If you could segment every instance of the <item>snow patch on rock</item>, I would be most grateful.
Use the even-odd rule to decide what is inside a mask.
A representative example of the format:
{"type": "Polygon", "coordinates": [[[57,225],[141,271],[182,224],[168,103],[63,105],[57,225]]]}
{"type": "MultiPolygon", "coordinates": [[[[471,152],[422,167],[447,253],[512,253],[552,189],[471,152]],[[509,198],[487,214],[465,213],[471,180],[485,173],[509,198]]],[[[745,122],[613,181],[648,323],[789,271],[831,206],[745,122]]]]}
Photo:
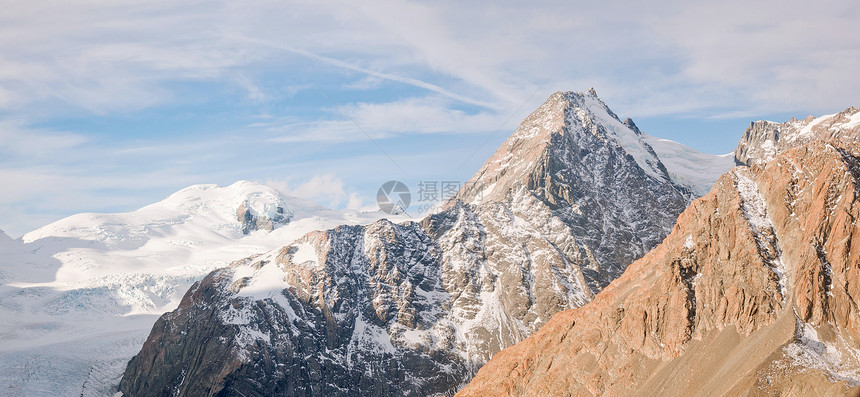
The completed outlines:
{"type": "Polygon", "coordinates": [[[853,347],[839,335],[834,343],[822,340],[814,326],[797,320],[797,328],[796,341],[785,347],[785,351],[793,365],[803,368],[815,369],[823,372],[833,380],[846,382],[852,386],[860,386],[860,350],[853,347]]]}
{"type": "Polygon", "coordinates": [[[584,104],[584,108],[595,120],[594,121],[604,126],[618,141],[625,151],[633,157],[638,165],[650,176],[660,180],[664,180],[664,174],[659,168],[660,158],[659,160],[646,140],[645,136],[626,125],[613,113],[603,101],[598,98],[595,91],[591,90],[586,94],[582,96],[584,104]]]}
{"type": "Polygon", "coordinates": [[[757,243],[761,255],[765,262],[778,277],[781,294],[784,300],[787,296],[786,268],[783,262],[781,251],[775,233],[772,222],[768,216],[766,203],[760,192],[757,183],[750,177],[748,168],[740,167],[733,170],[732,174],[735,186],[742,200],[742,209],[757,243]]]}

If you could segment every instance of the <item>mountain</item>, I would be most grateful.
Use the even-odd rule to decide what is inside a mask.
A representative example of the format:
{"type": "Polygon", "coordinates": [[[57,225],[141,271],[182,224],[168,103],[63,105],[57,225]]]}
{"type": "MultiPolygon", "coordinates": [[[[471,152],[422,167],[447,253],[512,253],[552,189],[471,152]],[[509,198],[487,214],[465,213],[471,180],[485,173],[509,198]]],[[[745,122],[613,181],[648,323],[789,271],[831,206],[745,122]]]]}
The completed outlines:
{"type": "Polygon", "coordinates": [[[779,123],[768,121],[758,121],[751,123],[750,127],[745,131],[734,153],[737,164],[752,165],[768,162],[785,150],[805,144],[818,139],[834,139],[845,142],[855,142],[860,140],[860,108],[850,107],[841,112],[834,114],[817,117],[809,116],[803,120],[793,119],[784,123],[779,123]]]}
{"type": "Polygon", "coordinates": [[[129,213],[115,214],[77,214],[28,233],[18,240],[0,238],[0,349],[0,395],[105,395],[116,385],[126,363],[139,349],[158,316],[177,307],[184,291],[211,271],[243,257],[273,249],[314,230],[323,230],[342,224],[369,223],[380,215],[328,210],[308,201],[285,196],[270,188],[254,183],[242,181],[226,187],[199,185],[189,187],[171,195],[164,200],[129,213]]]}
{"type": "Polygon", "coordinates": [[[138,355],[129,362],[119,389],[129,395],[433,395],[454,393],[496,352],[517,343],[545,324],[555,312],[584,305],[635,260],[662,240],[695,193],[675,183],[645,137],[632,122],[623,122],[591,91],[584,93],[555,93],[525,121],[442,210],[418,222],[394,223],[384,219],[366,226],[344,226],[307,235],[293,243],[259,256],[252,256],[215,271],[189,289],[177,309],[160,317],[138,355]]]}
{"type": "MultiPolygon", "coordinates": [[[[677,216],[695,195],[691,190],[674,182],[666,168],[647,141],[649,137],[642,133],[629,118],[622,122],[592,89],[585,93],[559,92],[554,94],[524,121],[466,184],[464,189],[449,203],[479,204],[479,210],[499,204],[509,209],[524,206],[524,196],[531,196],[542,204],[531,211],[548,213],[566,225],[579,251],[572,256],[579,264],[591,290],[595,293],[621,274],[627,265],[655,246],[666,235],[677,216]]],[[[533,216],[524,211],[524,220],[533,216]]]]}
{"type": "Polygon", "coordinates": [[[556,314],[543,328],[521,343],[497,354],[458,396],[519,395],[857,395],[860,391],[860,240],[857,220],[860,216],[860,145],[819,141],[787,150],[770,161],[749,167],[738,167],[720,178],[709,194],[695,201],[682,213],[666,241],[637,261],[586,306],[556,314]]]}

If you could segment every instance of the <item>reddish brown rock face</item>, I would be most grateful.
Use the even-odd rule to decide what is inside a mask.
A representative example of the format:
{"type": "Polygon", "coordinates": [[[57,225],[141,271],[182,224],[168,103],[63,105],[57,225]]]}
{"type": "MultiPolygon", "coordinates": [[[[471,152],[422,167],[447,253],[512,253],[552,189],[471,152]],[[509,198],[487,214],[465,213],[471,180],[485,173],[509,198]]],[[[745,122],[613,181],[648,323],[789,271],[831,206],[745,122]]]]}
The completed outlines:
{"type": "Polygon", "coordinates": [[[556,314],[543,328],[522,342],[495,355],[459,396],[509,395],[738,395],[793,395],[838,394],[857,395],[860,391],[860,235],[857,220],[860,215],[860,146],[819,141],[785,152],[770,162],[750,168],[739,166],[721,178],[709,194],[695,201],[680,217],[672,232],[661,245],[630,266],[627,271],[586,306],[556,314]]]}

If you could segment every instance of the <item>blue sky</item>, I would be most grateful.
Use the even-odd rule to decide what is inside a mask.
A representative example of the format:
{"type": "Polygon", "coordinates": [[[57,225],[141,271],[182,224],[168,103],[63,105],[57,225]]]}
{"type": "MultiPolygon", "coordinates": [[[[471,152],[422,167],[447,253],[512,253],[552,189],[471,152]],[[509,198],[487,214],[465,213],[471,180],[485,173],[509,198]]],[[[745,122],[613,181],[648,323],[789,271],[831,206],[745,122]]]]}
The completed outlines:
{"type": "Polygon", "coordinates": [[[620,117],[632,117],[647,134],[672,139],[709,153],[729,153],[751,120],[776,120],[832,113],[860,104],[860,35],[858,6],[852,1],[707,2],[665,1],[630,5],[619,2],[414,2],[394,0],[357,2],[303,1],[196,2],[152,1],[132,6],[110,1],[48,3],[5,2],[0,13],[0,202],[0,228],[15,236],[73,213],[128,211],[158,200],[187,185],[205,183],[229,184],[240,179],[259,181],[331,207],[371,208],[377,186],[390,179],[400,179],[415,187],[420,180],[466,180],[527,115],[553,91],[595,89],[620,117]]]}

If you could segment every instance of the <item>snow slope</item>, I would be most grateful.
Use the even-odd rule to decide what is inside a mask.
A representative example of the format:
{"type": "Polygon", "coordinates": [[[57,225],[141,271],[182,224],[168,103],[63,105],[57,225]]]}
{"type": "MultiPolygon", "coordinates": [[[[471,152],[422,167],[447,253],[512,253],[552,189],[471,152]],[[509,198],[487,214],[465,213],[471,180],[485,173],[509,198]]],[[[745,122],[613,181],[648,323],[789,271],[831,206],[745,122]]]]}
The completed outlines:
{"type": "Polygon", "coordinates": [[[734,154],[714,155],[701,152],[674,141],[644,135],[644,139],[653,149],[668,171],[671,178],[674,182],[689,188],[699,196],[707,194],[718,178],[735,166],[734,154]]]}
{"type": "Polygon", "coordinates": [[[158,315],[174,309],[189,286],[212,270],[226,265],[235,260],[285,245],[313,230],[323,230],[343,224],[366,224],[380,218],[384,214],[329,210],[306,200],[285,196],[270,188],[251,182],[241,181],[227,187],[196,185],[182,190],[159,202],[129,213],[113,214],[78,214],[33,231],[16,240],[0,233],[0,395],[104,395],[116,384],[126,363],[139,349],[158,315]],[[239,215],[243,207],[250,218],[275,220],[272,230],[242,231],[246,227],[239,215]]]}
{"type": "Polygon", "coordinates": [[[604,126],[605,130],[614,136],[625,150],[648,175],[661,180],[665,180],[665,175],[659,166],[660,160],[654,150],[650,147],[645,135],[634,126],[623,123],[597,95],[596,91],[592,88],[584,95],[579,95],[574,99],[581,99],[580,112],[587,112],[596,124],[604,126]]]}

